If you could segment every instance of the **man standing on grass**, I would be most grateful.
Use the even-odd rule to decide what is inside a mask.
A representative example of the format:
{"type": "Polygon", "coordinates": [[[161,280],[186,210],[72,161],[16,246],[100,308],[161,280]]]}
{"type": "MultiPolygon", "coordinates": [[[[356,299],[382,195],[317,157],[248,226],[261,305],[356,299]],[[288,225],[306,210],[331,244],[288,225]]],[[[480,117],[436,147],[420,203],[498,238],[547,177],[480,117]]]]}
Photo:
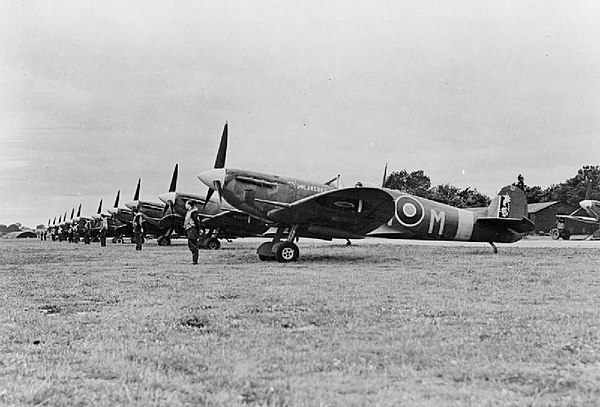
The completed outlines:
{"type": "Polygon", "coordinates": [[[134,240],[136,244],[136,250],[142,250],[143,240],[143,231],[144,233],[143,224],[144,221],[142,213],[135,206],[133,209],[134,216],[133,219],[133,230],[134,240]]]}
{"type": "Polygon", "coordinates": [[[192,254],[192,258],[193,264],[198,264],[198,251],[199,253],[198,241],[200,234],[200,221],[198,217],[198,210],[196,207],[196,201],[192,200],[188,200],[185,205],[187,212],[185,216],[184,223],[184,228],[187,233],[188,243],[188,247],[192,254]]]}
{"type": "Polygon", "coordinates": [[[101,225],[99,233],[99,236],[101,247],[105,247],[106,245],[106,239],[108,228],[108,221],[107,217],[103,216],[101,218],[101,225]]]}

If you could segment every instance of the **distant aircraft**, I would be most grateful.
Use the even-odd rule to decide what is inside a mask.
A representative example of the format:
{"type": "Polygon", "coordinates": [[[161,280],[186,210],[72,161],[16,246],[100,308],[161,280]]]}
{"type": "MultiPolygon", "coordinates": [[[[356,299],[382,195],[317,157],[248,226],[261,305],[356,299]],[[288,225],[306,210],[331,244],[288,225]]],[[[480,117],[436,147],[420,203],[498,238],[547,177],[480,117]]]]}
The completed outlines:
{"type": "Polygon", "coordinates": [[[207,201],[201,195],[180,192],[176,191],[178,171],[178,165],[176,163],[168,192],[159,195],[159,199],[166,205],[160,224],[164,228],[182,230],[184,218],[186,214],[185,201],[194,200],[199,203],[198,207],[203,229],[203,234],[201,238],[201,246],[208,249],[216,250],[220,248],[219,239],[231,239],[239,237],[245,237],[260,236],[269,229],[268,225],[224,203],[215,202],[211,200],[207,201]]]}
{"type": "Polygon", "coordinates": [[[297,261],[300,251],[294,242],[299,236],[329,240],[334,238],[349,239],[359,239],[368,236],[403,239],[450,240],[488,242],[497,253],[495,242],[514,242],[522,238],[525,233],[534,229],[533,223],[527,217],[527,206],[525,194],[518,187],[510,186],[504,187],[488,208],[474,210],[460,209],[395,190],[360,186],[337,189],[330,185],[244,170],[225,168],[228,126],[225,124],[214,168],[199,174],[198,178],[210,188],[206,200],[210,198],[215,191],[230,204],[258,219],[277,226],[277,232],[271,241],[263,243],[256,251],[262,261],[275,259],[280,262],[297,261]]]}
{"type": "Polygon", "coordinates": [[[567,222],[570,221],[581,224],[581,223],[595,226],[595,230],[591,234],[600,228],[600,201],[587,199],[579,202],[580,208],[569,215],[556,215],[558,227],[551,230],[551,237],[556,240],[560,238],[568,240],[572,234],[567,226],[567,222]],[[589,216],[583,216],[584,213],[589,216]]]}
{"type": "MultiPolygon", "coordinates": [[[[112,240],[113,243],[123,243],[123,237],[133,237],[132,221],[133,217],[132,210],[125,206],[121,207],[119,205],[119,189],[114,207],[108,209],[108,212],[111,216],[112,221],[114,225],[113,233],[115,235],[112,240]]],[[[138,179],[137,186],[133,198],[134,202],[139,199],[139,195],[141,179],[138,179]]]]}
{"type": "MultiPolygon", "coordinates": [[[[157,237],[157,242],[159,246],[169,246],[171,243],[171,238],[173,231],[180,234],[183,234],[183,230],[163,227],[160,222],[165,212],[165,204],[142,200],[139,199],[139,189],[141,180],[138,180],[137,194],[137,198],[132,201],[125,203],[126,207],[132,211],[135,207],[141,212],[144,218],[144,235],[148,235],[157,237]]],[[[131,221],[133,218],[132,214],[131,221]]]]}

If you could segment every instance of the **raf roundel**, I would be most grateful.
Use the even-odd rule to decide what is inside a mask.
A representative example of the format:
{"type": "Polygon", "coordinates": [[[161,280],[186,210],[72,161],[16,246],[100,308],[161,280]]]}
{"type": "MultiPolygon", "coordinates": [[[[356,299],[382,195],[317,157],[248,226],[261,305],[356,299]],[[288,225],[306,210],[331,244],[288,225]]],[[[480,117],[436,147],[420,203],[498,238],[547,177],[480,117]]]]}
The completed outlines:
{"type": "Polygon", "coordinates": [[[423,220],[424,216],[424,209],[422,204],[416,199],[412,197],[408,196],[401,196],[396,201],[396,218],[399,223],[407,227],[413,227],[419,224],[423,220]]]}

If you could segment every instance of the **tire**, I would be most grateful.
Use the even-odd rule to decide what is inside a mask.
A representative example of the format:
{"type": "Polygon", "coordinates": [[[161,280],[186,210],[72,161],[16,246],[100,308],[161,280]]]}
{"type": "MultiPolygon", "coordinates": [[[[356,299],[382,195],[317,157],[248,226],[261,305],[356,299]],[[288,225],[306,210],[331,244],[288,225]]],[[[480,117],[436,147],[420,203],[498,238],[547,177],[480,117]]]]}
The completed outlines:
{"type": "Polygon", "coordinates": [[[553,240],[558,240],[560,237],[560,233],[558,229],[555,228],[550,231],[550,235],[553,240]]]}
{"type": "Polygon", "coordinates": [[[220,247],[220,243],[218,239],[214,238],[209,238],[204,242],[204,246],[209,250],[218,250],[220,247]]]}
{"type": "Polygon", "coordinates": [[[570,238],[570,234],[568,233],[563,233],[563,235],[561,236],[563,240],[569,240],[570,238]]]}
{"type": "Polygon", "coordinates": [[[277,261],[281,263],[285,263],[297,261],[299,254],[299,248],[292,242],[286,241],[276,246],[275,251],[275,257],[277,261]]]}
{"type": "Polygon", "coordinates": [[[171,245],[171,241],[169,237],[164,236],[160,236],[157,241],[158,245],[161,246],[169,246],[171,245]]]}
{"type": "Polygon", "coordinates": [[[114,239],[114,242],[118,244],[122,244],[124,241],[122,237],[118,237],[114,239]]]}

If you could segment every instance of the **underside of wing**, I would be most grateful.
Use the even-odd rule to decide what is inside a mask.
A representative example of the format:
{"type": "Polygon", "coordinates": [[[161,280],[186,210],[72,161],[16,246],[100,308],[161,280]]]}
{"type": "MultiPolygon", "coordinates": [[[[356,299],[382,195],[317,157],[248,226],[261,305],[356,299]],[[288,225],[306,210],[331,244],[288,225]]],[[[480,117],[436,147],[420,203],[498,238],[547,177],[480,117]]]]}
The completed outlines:
{"type": "Polygon", "coordinates": [[[314,195],[290,204],[286,207],[274,209],[267,214],[269,218],[280,224],[298,225],[310,235],[318,235],[326,237],[356,238],[364,235],[390,220],[394,212],[394,201],[391,195],[379,188],[359,187],[333,190],[314,195]]]}
{"type": "Polygon", "coordinates": [[[160,228],[170,229],[180,227],[183,223],[183,217],[180,215],[175,213],[171,213],[164,216],[160,219],[158,224],[160,228]]]}
{"type": "Polygon", "coordinates": [[[520,218],[510,218],[488,217],[482,217],[478,218],[476,222],[482,224],[493,227],[511,230],[517,233],[527,233],[533,231],[535,227],[534,223],[530,220],[524,217],[520,218]]]}
{"type": "Polygon", "coordinates": [[[561,220],[562,221],[570,220],[575,222],[579,222],[589,224],[599,224],[600,222],[595,218],[582,216],[564,215],[556,215],[557,219],[561,220]]]}
{"type": "Polygon", "coordinates": [[[234,210],[230,211],[221,211],[219,214],[202,219],[202,226],[206,228],[219,230],[219,236],[240,237],[245,237],[260,236],[270,228],[265,223],[250,216],[242,212],[234,210]]]}

